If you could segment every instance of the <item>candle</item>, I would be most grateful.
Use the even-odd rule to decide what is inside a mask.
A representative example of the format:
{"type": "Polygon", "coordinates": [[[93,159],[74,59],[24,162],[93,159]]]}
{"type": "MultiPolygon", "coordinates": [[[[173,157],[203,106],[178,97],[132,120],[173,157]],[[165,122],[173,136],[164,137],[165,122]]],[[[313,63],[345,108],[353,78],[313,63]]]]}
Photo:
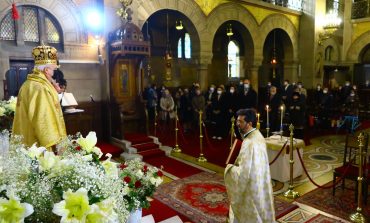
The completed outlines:
{"type": "Polygon", "coordinates": [[[257,121],[259,124],[260,120],[260,115],[261,114],[257,113],[257,121]]]}
{"type": "Polygon", "coordinates": [[[280,126],[282,132],[283,129],[283,121],[284,111],[284,107],[283,106],[279,107],[281,108],[281,125],[280,126]]]}
{"type": "Polygon", "coordinates": [[[269,105],[266,105],[267,119],[266,124],[266,128],[269,128],[269,105]]]}

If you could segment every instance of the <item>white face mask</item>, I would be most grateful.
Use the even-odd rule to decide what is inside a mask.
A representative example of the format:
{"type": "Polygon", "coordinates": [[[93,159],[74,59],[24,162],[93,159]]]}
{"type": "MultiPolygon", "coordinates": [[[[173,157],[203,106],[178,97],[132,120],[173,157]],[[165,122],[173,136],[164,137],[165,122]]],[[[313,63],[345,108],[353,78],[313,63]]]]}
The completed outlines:
{"type": "Polygon", "coordinates": [[[325,94],[329,91],[326,90],[324,90],[323,93],[325,94]]]}
{"type": "Polygon", "coordinates": [[[244,88],[248,89],[249,88],[249,84],[244,84],[244,88]]]}
{"type": "Polygon", "coordinates": [[[350,83],[346,83],[345,86],[350,86],[350,83]]]}
{"type": "Polygon", "coordinates": [[[320,90],[322,88],[319,86],[317,86],[317,90],[320,90]]]}
{"type": "Polygon", "coordinates": [[[213,93],[214,89],[213,86],[212,88],[211,86],[210,91],[212,91],[213,93]]]}
{"type": "Polygon", "coordinates": [[[302,85],[298,85],[298,88],[302,88],[302,85]]]}
{"type": "Polygon", "coordinates": [[[234,93],[236,91],[234,89],[230,89],[230,93],[234,93]]]}
{"type": "Polygon", "coordinates": [[[218,93],[219,95],[223,92],[221,91],[217,91],[217,95],[218,93]]]}

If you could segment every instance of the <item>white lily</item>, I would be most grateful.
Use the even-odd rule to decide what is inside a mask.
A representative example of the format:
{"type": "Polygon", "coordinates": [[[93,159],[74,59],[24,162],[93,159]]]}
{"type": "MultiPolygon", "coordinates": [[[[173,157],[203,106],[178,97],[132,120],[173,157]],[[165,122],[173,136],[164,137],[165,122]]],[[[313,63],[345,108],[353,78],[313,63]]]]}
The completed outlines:
{"type": "Polygon", "coordinates": [[[101,150],[97,147],[95,146],[97,142],[96,132],[89,132],[89,133],[86,137],[87,138],[82,137],[78,138],[77,141],[77,142],[81,147],[84,150],[88,153],[94,153],[98,155],[100,159],[101,155],[102,157],[102,153],[101,150]]]}
{"type": "Polygon", "coordinates": [[[15,112],[16,108],[17,101],[17,97],[11,96],[6,105],[7,109],[13,112],[15,112]]]}
{"type": "Polygon", "coordinates": [[[1,222],[7,223],[18,222],[24,222],[24,219],[30,215],[34,212],[33,206],[27,203],[21,203],[17,197],[13,196],[9,196],[10,199],[0,198],[0,216],[1,222]]]}
{"type": "Polygon", "coordinates": [[[112,176],[110,177],[117,178],[118,176],[118,172],[119,172],[118,170],[117,163],[110,161],[112,156],[111,154],[107,154],[105,155],[109,158],[101,163],[104,168],[105,172],[106,170],[107,175],[112,176]]]}
{"type": "Polygon", "coordinates": [[[6,109],[4,107],[0,107],[0,117],[5,115],[6,109]]]}
{"type": "Polygon", "coordinates": [[[39,159],[39,158],[41,155],[42,154],[46,151],[46,148],[44,147],[38,147],[37,148],[36,143],[32,145],[27,151],[28,156],[32,158],[33,159],[39,159]]]}
{"type": "Polygon", "coordinates": [[[70,188],[68,191],[63,193],[63,199],[65,199],[60,202],[55,204],[54,205],[52,212],[57,215],[62,217],[60,222],[65,223],[86,222],[86,216],[90,213],[91,209],[91,206],[89,205],[88,194],[87,190],[85,188],[81,188],[75,192],[72,192],[70,188]]]}
{"type": "Polygon", "coordinates": [[[60,160],[61,159],[52,152],[46,151],[43,157],[39,157],[40,167],[41,170],[46,171],[51,169],[58,165],[58,163],[60,160]]]}

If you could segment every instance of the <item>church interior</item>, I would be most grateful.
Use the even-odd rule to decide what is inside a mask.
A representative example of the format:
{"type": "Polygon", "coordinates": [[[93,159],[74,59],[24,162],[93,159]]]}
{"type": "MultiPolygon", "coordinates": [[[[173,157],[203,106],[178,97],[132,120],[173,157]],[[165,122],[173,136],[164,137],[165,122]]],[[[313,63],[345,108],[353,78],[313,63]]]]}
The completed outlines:
{"type": "MultiPolygon", "coordinates": [[[[243,140],[237,125],[237,109],[253,108],[257,114],[255,126],[265,138],[273,191],[276,222],[368,222],[370,218],[369,192],[370,172],[368,145],[370,130],[370,0],[89,0],[1,0],[0,5],[0,73],[3,81],[0,85],[0,99],[5,101],[16,95],[35,65],[31,53],[34,47],[45,44],[57,48],[59,66],[55,79],[63,90],[61,102],[67,134],[72,135],[79,133],[85,136],[92,131],[96,132],[98,146],[104,154],[110,153],[114,162],[123,163],[127,160],[140,159],[148,165],[162,170],[164,181],[149,199],[151,207],[142,209],[143,222],[227,222],[230,204],[224,183],[225,166],[235,161],[243,140]]],[[[240,223],[251,221],[241,218],[240,223]]]]}

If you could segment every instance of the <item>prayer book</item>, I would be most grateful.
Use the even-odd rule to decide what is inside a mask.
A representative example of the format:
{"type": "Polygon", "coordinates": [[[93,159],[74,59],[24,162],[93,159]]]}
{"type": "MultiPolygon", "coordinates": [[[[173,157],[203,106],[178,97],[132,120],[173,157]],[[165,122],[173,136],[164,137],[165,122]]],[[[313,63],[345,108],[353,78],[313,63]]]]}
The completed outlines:
{"type": "Polygon", "coordinates": [[[59,100],[61,100],[61,106],[64,107],[70,107],[77,106],[78,104],[72,93],[69,93],[65,92],[58,95],[59,96],[59,100]]]}

